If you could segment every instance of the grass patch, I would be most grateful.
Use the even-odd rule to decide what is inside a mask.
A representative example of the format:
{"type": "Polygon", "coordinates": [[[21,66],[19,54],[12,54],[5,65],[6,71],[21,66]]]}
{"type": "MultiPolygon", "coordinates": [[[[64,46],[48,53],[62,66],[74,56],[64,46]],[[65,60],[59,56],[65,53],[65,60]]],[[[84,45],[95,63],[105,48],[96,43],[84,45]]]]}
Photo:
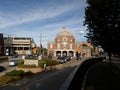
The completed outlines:
{"type": "Polygon", "coordinates": [[[0,77],[0,86],[7,84],[12,82],[17,81],[21,79],[27,78],[33,75],[33,73],[31,72],[25,72],[21,70],[14,70],[10,72],[9,72],[4,75],[0,77]]]}
{"type": "Polygon", "coordinates": [[[103,62],[99,63],[94,66],[89,70],[87,78],[85,83],[85,87],[84,90],[120,90],[120,85],[119,87],[120,83],[120,70],[114,65],[110,65],[109,62],[103,62]]]}

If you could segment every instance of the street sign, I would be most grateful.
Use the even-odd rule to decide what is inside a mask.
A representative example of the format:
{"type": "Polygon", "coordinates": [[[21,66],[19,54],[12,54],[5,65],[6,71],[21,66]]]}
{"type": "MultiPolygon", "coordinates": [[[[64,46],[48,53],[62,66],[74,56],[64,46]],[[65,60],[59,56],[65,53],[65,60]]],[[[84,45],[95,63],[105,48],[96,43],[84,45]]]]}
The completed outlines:
{"type": "Polygon", "coordinates": [[[81,51],[79,47],[78,49],[78,53],[79,55],[81,51]]]}
{"type": "Polygon", "coordinates": [[[33,50],[34,55],[35,54],[37,53],[37,49],[35,47],[33,50]]]}

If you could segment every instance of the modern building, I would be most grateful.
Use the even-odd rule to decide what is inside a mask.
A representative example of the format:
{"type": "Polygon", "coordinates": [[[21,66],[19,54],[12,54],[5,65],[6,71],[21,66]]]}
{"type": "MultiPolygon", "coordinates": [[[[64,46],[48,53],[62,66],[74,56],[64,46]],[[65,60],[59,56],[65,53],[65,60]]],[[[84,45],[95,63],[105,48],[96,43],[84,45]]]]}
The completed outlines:
{"type": "Polygon", "coordinates": [[[4,54],[4,42],[3,35],[4,34],[0,33],[0,55],[4,54]]]}
{"type": "Polygon", "coordinates": [[[82,56],[86,56],[87,57],[91,56],[93,47],[90,43],[86,42],[77,42],[75,41],[75,37],[69,32],[67,31],[65,27],[63,27],[62,30],[63,31],[58,34],[57,35],[55,38],[54,42],[48,42],[48,56],[54,56],[52,57],[63,56],[71,56],[75,57],[76,55],[76,53],[78,53],[82,56]]]}
{"type": "Polygon", "coordinates": [[[15,52],[19,54],[24,54],[28,55],[32,54],[33,48],[37,46],[36,45],[33,41],[32,38],[20,37],[4,37],[5,48],[5,52],[7,55],[12,54],[15,52]]]}

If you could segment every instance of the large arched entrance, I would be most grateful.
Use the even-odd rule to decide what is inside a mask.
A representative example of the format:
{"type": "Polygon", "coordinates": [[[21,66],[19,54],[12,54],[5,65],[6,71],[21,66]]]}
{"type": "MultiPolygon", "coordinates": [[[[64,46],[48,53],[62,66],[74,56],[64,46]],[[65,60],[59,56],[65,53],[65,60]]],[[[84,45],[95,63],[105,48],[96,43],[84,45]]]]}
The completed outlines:
{"type": "Polygon", "coordinates": [[[62,54],[62,56],[67,56],[67,51],[63,51],[62,54]]]}
{"type": "Polygon", "coordinates": [[[73,51],[69,51],[69,56],[73,57],[74,53],[73,51]]]}
{"type": "Polygon", "coordinates": [[[56,51],[56,55],[57,57],[61,56],[61,51],[56,51]]]}

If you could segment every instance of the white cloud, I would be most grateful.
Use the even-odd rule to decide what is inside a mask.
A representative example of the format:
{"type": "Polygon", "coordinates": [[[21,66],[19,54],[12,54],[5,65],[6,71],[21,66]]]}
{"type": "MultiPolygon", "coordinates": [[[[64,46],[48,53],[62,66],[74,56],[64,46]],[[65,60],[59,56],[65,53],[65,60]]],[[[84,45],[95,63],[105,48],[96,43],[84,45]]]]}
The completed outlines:
{"type": "Polygon", "coordinates": [[[70,4],[69,6],[69,4],[61,6],[59,5],[60,6],[55,6],[46,8],[40,7],[36,6],[38,7],[31,9],[33,8],[31,8],[26,11],[17,13],[16,12],[10,13],[11,12],[7,13],[9,12],[2,13],[4,12],[0,12],[0,29],[5,28],[7,28],[11,26],[15,26],[21,24],[27,23],[35,21],[40,20],[51,18],[58,16],[62,14],[64,14],[70,11],[77,9],[81,7],[80,4],[72,3],[74,4],[70,4]]]}
{"type": "MultiPolygon", "coordinates": [[[[78,15],[79,16],[75,16],[73,12],[73,16],[69,19],[65,19],[64,21],[58,22],[46,23],[42,26],[40,26],[32,27],[32,29],[28,28],[27,29],[21,26],[26,24],[27,22],[28,24],[35,21],[41,21],[38,23],[42,23],[44,21],[42,20],[53,19],[54,21],[54,17],[58,17],[63,15],[63,16],[69,13],[70,11],[72,14],[72,11],[80,9],[84,7],[83,0],[78,0],[78,2],[71,3],[66,3],[61,5],[56,4],[55,6],[51,6],[45,7],[47,6],[42,7],[40,6],[30,7],[26,6],[28,9],[23,10],[19,12],[19,9],[16,14],[16,12],[8,11],[10,12],[4,12],[0,11],[0,28],[2,32],[2,29],[6,31],[7,32],[14,34],[14,36],[19,37],[33,37],[35,41],[35,42],[39,47],[40,39],[40,32],[42,32],[43,38],[42,44],[46,47],[47,47],[47,42],[50,41],[54,41],[55,36],[60,32],[61,32],[62,28],[62,27],[66,27],[68,31],[72,33],[76,38],[78,41],[79,39],[78,31],[79,33],[79,31],[84,29],[81,24],[82,24],[83,18],[78,15]],[[12,26],[16,26],[18,27],[15,27],[9,28],[12,26]],[[20,27],[18,26],[19,25],[20,25],[20,27]]],[[[67,1],[69,2],[69,0],[67,1]]]]}

